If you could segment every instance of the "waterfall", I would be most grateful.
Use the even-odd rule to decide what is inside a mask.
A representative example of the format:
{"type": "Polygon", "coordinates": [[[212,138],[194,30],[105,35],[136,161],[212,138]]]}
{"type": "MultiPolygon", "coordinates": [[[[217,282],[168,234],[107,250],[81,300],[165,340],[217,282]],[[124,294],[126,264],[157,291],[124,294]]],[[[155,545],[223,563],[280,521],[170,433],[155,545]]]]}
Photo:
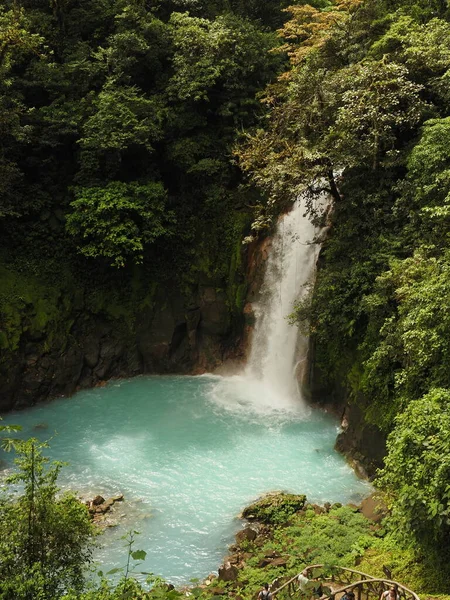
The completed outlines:
{"type": "Polygon", "coordinates": [[[271,245],[259,301],[253,305],[256,320],[246,372],[246,377],[254,381],[259,381],[269,397],[281,408],[303,400],[298,382],[306,368],[308,345],[308,340],[297,327],[290,324],[287,317],[291,314],[295,303],[308,292],[308,284],[312,284],[319,247],[313,240],[318,236],[319,231],[311,222],[306,214],[305,197],[300,197],[294,204],[290,212],[280,217],[271,245]]]}
{"type": "MultiPolygon", "coordinates": [[[[289,324],[288,317],[293,311],[294,305],[308,290],[308,284],[312,283],[320,244],[314,243],[321,231],[313,225],[306,214],[306,198],[302,196],[294,204],[291,211],[281,216],[272,239],[265,267],[265,274],[258,301],[253,304],[255,323],[248,360],[244,371],[239,375],[220,377],[210,388],[209,399],[221,408],[247,418],[251,413],[271,415],[271,423],[275,413],[291,418],[294,413],[303,417],[306,413],[306,407],[298,381],[306,374],[308,346],[308,338],[302,334],[296,326],[289,324]]],[[[324,197],[319,202],[318,210],[325,210],[328,199],[324,197]]]]}

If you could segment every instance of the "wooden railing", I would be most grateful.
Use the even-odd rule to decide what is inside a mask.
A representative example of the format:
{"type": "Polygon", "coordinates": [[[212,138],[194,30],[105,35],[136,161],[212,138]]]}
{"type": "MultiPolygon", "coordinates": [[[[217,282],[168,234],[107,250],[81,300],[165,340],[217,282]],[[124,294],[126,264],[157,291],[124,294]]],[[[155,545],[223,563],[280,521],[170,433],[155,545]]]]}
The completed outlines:
{"type": "MultiPolygon", "coordinates": [[[[399,583],[388,579],[380,579],[356,570],[344,567],[317,565],[312,565],[306,568],[303,572],[310,581],[317,581],[318,585],[323,583],[323,593],[320,600],[339,600],[345,592],[352,591],[355,595],[355,600],[379,600],[382,593],[388,590],[393,586],[397,589],[397,600],[420,600],[416,593],[399,583]]],[[[302,600],[318,600],[318,595],[310,595],[299,590],[298,583],[298,574],[284,582],[276,579],[272,587],[272,596],[278,596],[280,600],[286,596],[290,598],[298,598],[302,600]]]]}

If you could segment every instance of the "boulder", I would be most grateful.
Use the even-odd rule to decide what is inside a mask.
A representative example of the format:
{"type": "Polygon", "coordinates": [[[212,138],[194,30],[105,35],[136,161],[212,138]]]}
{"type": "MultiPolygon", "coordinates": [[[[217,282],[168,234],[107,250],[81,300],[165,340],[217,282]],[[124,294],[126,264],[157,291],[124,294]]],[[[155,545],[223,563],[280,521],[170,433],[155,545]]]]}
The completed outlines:
{"type": "Polygon", "coordinates": [[[238,545],[242,544],[242,542],[247,541],[251,542],[255,540],[257,536],[257,532],[253,529],[249,527],[247,527],[241,531],[238,532],[235,537],[238,545]]]}
{"type": "Polygon", "coordinates": [[[257,565],[258,568],[263,568],[271,564],[272,560],[269,558],[262,558],[257,565]]]}
{"type": "Polygon", "coordinates": [[[224,581],[235,581],[238,575],[238,571],[237,567],[233,565],[229,562],[225,562],[224,565],[219,568],[218,575],[218,579],[224,581]]]}
{"type": "Polygon", "coordinates": [[[269,524],[280,524],[281,521],[286,522],[296,513],[304,508],[306,501],[306,495],[297,495],[280,492],[270,492],[243,510],[242,517],[248,520],[257,520],[262,523],[269,524]]]}
{"type": "Polygon", "coordinates": [[[279,557],[271,560],[270,565],[270,566],[277,567],[286,567],[287,565],[288,559],[285,557],[279,557]]]}
{"type": "Polygon", "coordinates": [[[228,556],[224,559],[224,563],[229,563],[232,565],[237,564],[240,562],[240,558],[238,554],[235,554],[228,556]]]}
{"type": "Polygon", "coordinates": [[[376,523],[380,522],[384,517],[386,513],[386,509],[379,500],[373,493],[372,495],[366,498],[361,502],[360,509],[361,513],[368,519],[376,523]]]}
{"type": "Polygon", "coordinates": [[[105,501],[105,500],[101,495],[97,495],[92,501],[92,503],[94,506],[98,506],[104,503],[105,501]]]}

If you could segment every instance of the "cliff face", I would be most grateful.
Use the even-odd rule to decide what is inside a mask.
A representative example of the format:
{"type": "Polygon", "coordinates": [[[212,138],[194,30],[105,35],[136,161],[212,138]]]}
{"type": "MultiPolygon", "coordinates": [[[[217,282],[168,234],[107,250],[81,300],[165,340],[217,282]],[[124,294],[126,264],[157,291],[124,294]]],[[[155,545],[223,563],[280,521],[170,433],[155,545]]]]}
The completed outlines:
{"type": "Polygon", "coordinates": [[[309,358],[310,362],[309,375],[309,387],[311,395],[311,401],[336,415],[341,421],[341,430],[336,439],[335,449],[344,454],[357,473],[362,477],[371,479],[375,476],[377,469],[383,466],[383,461],[386,454],[386,440],[387,434],[374,424],[366,421],[364,407],[368,406],[368,400],[360,395],[356,398],[352,397],[348,388],[345,384],[346,378],[345,373],[332,381],[323,373],[317,363],[317,351],[313,337],[310,342],[309,358]]]}
{"type": "Polygon", "coordinates": [[[174,283],[147,283],[144,273],[137,273],[119,289],[116,281],[115,287],[81,286],[70,276],[52,286],[42,284],[38,277],[25,277],[3,269],[3,280],[10,283],[8,301],[0,304],[0,410],[24,407],[52,397],[71,394],[81,388],[91,387],[113,377],[125,377],[146,373],[190,373],[211,370],[225,358],[239,353],[238,343],[242,327],[241,307],[237,306],[236,296],[242,291],[233,272],[232,282],[226,288],[222,282],[202,276],[196,282],[182,289],[174,283]]]}

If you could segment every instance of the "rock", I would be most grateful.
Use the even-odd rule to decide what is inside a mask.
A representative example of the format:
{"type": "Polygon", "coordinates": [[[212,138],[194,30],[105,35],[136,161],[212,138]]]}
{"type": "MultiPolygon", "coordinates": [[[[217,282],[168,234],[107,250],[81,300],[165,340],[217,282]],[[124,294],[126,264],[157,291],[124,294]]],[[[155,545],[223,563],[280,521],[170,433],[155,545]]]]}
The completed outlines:
{"type": "Polygon", "coordinates": [[[235,537],[236,539],[237,544],[241,545],[243,541],[250,541],[250,542],[255,540],[257,536],[257,532],[253,529],[249,527],[247,527],[241,531],[238,532],[235,537]]]}
{"type": "Polygon", "coordinates": [[[214,596],[220,596],[225,594],[226,592],[223,588],[217,587],[210,587],[212,588],[208,588],[208,592],[212,594],[214,596]]]}
{"type": "Polygon", "coordinates": [[[92,500],[92,504],[95,506],[97,506],[102,504],[106,501],[105,500],[102,496],[98,495],[92,500]]]}
{"type": "Polygon", "coordinates": [[[288,559],[285,557],[279,557],[274,559],[270,562],[271,567],[272,566],[277,567],[286,567],[287,565],[288,559]]]}
{"type": "Polygon", "coordinates": [[[240,562],[240,558],[239,555],[235,554],[233,555],[227,556],[224,561],[224,563],[228,563],[233,564],[231,565],[237,564],[240,562]]]}
{"type": "Polygon", "coordinates": [[[263,568],[267,566],[272,562],[270,558],[263,558],[257,565],[258,568],[263,568]]]}
{"type": "Polygon", "coordinates": [[[226,562],[223,566],[219,568],[218,575],[218,579],[224,581],[236,581],[238,574],[238,570],[236,566],[230,564],[230,562],[226,562]]]}
{"type": "Polygon", "coordinates": [[[270,559],[279,558],[280,556],[280,555],[277,551],[273,550],[270,550],[265,553],[265,557],[270,559]]]}
{"type": "Polygon", "coordinates": [[[100,352],[99,343],[97,339],[93,338],[88,338],[84,346],[84,362],[89,368],[93,369],[97,366],[99,359],[100,352]]]}
{"type": "Polygon", "coordinates": [[[356,403],[346,408],[345,415],[347,426],[338,436],[336,440],[335,449],[344,454],[350,461],[353,467],[359,466],[357,474],[363,478],[372,477],[375,475],[377,468],[382,467],[384,458],[386,455],[386,433],[374,425],[366,423],[363,410],[356,403]]]}
{"type": "Polygon", "coordinates": [[[386,513],[386,507],[384,507],[378,498],[373,494],[366,498],[361,502],[360,509],[361,513],[368,519],[376,523],[380,522],[384,517],[386,513]]]}
{"type": "Polygon", "coordinates": [[[290,517],[304,508],[306,501],[306,496],[300,495],[289,494],[282,492],[271,492],[244,509],[242,513],[242,517],[251,520],[256,520],[267,524],[280,523],[280,517],[287,521],[290,517]]]}
{"type": "Polygon", "coordinates": [[[39,431],[43,431],[48,429],[48,424],[46,423],[39,423],[33,426],[33,430],[39,431]]]}
{"type": "Polygon", "coordinates": [[[119,494],[117,495],[112,497],[111,499],[115,502],[120,502],[124,500],[124,496],[123,494],[119,494]]]}

